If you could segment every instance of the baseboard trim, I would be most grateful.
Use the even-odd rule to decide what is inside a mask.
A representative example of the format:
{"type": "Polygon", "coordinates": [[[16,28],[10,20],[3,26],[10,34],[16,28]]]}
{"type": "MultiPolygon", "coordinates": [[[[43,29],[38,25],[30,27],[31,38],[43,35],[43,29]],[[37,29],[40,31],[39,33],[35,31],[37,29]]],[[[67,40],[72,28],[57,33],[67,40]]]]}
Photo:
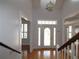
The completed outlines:
{"type": "Polygon", "coordinates": [[[36,51],[40,51],[43,50],[41,51],[46,50],[52,50],[53,51],[57,49],[54,48],[37,48],[32,50],[36,51]]]}

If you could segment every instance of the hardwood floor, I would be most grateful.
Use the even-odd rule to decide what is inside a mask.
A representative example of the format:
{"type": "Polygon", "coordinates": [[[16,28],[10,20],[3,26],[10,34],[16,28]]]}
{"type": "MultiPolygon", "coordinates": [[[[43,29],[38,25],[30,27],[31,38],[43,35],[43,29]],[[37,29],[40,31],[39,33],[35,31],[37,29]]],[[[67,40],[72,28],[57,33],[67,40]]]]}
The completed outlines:
{"type": "Polygon", "coordinates": [[[34,50],[31,54],[24,56],[25,58],[23,59],[56,59],[56,54],[55,50],[34,50]]]}

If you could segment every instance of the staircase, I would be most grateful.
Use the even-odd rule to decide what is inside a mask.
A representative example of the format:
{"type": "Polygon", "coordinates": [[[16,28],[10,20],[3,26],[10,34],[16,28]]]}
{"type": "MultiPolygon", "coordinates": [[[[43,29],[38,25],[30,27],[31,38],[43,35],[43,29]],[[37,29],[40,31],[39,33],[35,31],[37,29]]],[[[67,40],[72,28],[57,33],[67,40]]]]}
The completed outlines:
{"type": "Polygon", "coordinates": [[[70,39],[68,40],[70,41],[68,41],[59,48],[58,47],[57,56],[58,58],[56,59],[79,59],[79,33],[78,33],[70,39]]]}

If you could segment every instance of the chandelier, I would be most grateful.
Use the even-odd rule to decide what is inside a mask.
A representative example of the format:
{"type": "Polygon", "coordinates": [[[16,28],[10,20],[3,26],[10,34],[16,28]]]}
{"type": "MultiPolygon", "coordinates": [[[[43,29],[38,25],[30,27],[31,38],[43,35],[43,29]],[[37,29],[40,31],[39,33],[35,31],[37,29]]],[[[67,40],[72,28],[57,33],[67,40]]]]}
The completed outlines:
{"type": "Polygon", "coordinates": [[[51,0],[47,3],[46,8],[48,11],[53,11],[56,0],[53,0],[53,3],[51,0]]]}

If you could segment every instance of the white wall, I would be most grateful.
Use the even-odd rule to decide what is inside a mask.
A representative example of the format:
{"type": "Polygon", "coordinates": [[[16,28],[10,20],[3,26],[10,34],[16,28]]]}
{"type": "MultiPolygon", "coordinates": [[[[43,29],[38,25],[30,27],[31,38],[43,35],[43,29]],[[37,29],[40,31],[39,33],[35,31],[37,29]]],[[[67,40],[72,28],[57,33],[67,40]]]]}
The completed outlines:
{"type": "Polygon", "coordinates": [[[61,16],[66,17],[72,15],[75,13],[79,12],[79,1],[77,0],[66,0],[65,2],[64,0],[63,11],[62,9],[63,15],[61,16]]]}
{"type": "MultiPolygon", "coordinates": [[[[75,14],[79,12],[79,0],[65,0],[64,3],[62,10],[62,19],[64,24],[64,20],[66,19],[63,18],[66,18],[75,14]]],[[[65,31],[64,32],[64,27],[63,25],[63,30],[62,34],[63,34],[62,38],[64,40],[62,40],[64,44],[65,35],[64,37],[65,31]]]]}
{"type": "MultiPolygon", "coordinates": [[[[1,42],[13,48],[14,49],[18,50],[16,51],[21,51],[21,45],[20,32],[20,18],[18,5],[16,5],[16,3],[12,1],[6,0],[8,1],[2,0],[0,0],[0,42],[1,42]]],[[[5,48],[0,46],[0,53],[1,51],[0,55],[0,59],[21,59],[21,55],[20,55],[15,52],[13,52],[5,48]]]]}
{"type": "Polygon", "coordinates": [[[32,34],[31,36],[32,31],[30,30],[32,30],[31,26],[32,18],[32,0],[22,0],[21,6],[20,10],[21,8],[20,13],[20,15],[24,17],[24,18],[28,18],[24,20],[29,20],[30,22],[29,28],[30,26],[29,31],[30,35],[29,33],[29,39],[23,39],[23,43],[21,44],[25,45],[28,44],[26,45],[30,45],[30,41],[32,38],[31,39],[32,34]]]}
{"type": "Polygon", "coordinates": [[[19,37],[20,23],[20,18],[18,10],[18,8],[13,6],[12,4],[8,3],[8,1],[5,3],[4,4],[5,1],[1,2],[0,3],[0,41],[8,45],[14,47],[12,48],[18,49],[19,41],[19,37]],[[14,43],[15,43],[15,44],[14,45],[14,43]]]}
{"type": "Polygon", "coordinates": [[[0,47],[0,58],[3,59],[21,59],[21,55],[17,53],[7,49],[1,46],[0,47]]]}
{"type": "MultiPolygon", "coordinates": [[[[29,19],[33,18],[30,16],[32,15],[31,12],[32,14],[31,9],[32,11],[31,7],[32,5],[31,4],[31,0],[0,0],[0,42],[2,42],[7,45],[19,51],[21,51],[21,40],[20,36],[21,22],[21,16],[23,16],[29,19]]],[[[0,46],[0,59],[21,59],[21,55],[20,55],[15,52],[13,52],[5,48],[0,46]]]]}
{"type": "Polygon", "coordinates": [[[20,9],[20,15],[25,17],[29,20],[31,21],[32,19],[32,0],[20,0],[22,1],[21,4],[21,9],[20,7],[21,11],[20,9]]]}

